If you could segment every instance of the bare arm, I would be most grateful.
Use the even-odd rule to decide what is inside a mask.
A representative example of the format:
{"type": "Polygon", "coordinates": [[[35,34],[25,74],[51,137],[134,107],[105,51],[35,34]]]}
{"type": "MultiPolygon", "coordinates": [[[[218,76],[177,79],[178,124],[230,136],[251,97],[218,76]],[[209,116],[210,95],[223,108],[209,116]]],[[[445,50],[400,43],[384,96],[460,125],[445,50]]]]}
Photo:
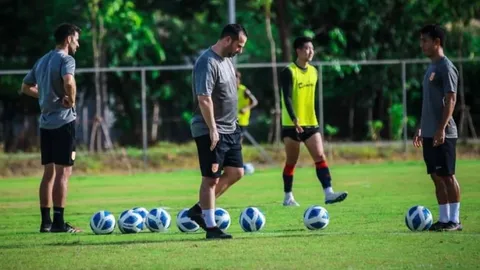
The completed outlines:
{"type": "Polygon", "coordinates": [[[72,108],[75,103],[76,97],[76,83],[73,75],[71,74],[67,74],[63,76],[63,82],[66,96],[65,97],[65,98],[69,104],[72,104],[72,108]]]}
{"type": "Polygon", "coordinates": [[[258,100],[256,98],[248,88],[245,93],[246,93],[246,94],[250,100],[250,103],[248,107],[247,105],[247,109],[252,109],[258,105],[258,100]]]}
{"type": "Polygon", "coordinates": [[[442,120],[441,118],[440,124],[438,128],[440,130],[445,130],[449,122],[449,121],[452,117],[456,102],[456,93],[454,92],[450,92],[445,94],[445,104],[442,115],[442,120]]]}
{"type": "Polygon", "coordinates": [[[39,97],[38,90],[38,88],[36,84],[35,85],[31,85],[23,83],[22,82],[22,87],[21,91],[25,94],[32,97],[37,98],[39,97]]]}
{"type": "Polygon", "coordinates": [[[201,112],[204,119],[210,131],[216,131],[216,125],[214,115],[213,100],[212,102],[211,96],[207,96],[205,95],[203,96],[198,96],[198,101],[201,112]]]}
{"type": "Polygon", "coordinates": [[[297,120],[295,113],[293,109],[292,94],[292,80],[293,82],[291,71],[287,68],[285,68],[281,73],[281,84],[282,92],[286,109],[292,121],[295,123],[297,120]]]}

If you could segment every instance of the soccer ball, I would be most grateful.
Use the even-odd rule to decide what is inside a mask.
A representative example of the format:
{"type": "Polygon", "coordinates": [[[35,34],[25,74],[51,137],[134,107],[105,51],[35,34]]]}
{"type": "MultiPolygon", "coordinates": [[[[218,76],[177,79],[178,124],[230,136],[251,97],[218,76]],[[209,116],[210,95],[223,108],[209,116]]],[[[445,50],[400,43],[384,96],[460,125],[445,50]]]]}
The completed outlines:
{"type": "Polygon", "coordinates": [[[102,210],[95,213],[91,218],[90,223],[90,227],[95,234],[109,234],[113,232],[115,228],[116,224],[115,218],[114,215],[107,211],[102,210]]]}
{"type": "Polygon", "coordinates": [[[314,205],[306,209],[303,216],[304,224],[308,229],[312,230],[323,229],[327,227],[329,223],[329,216],[328,211],[324,208],[320,206],[314,205]]]}
{"type": "Polygon", "coordinates": [[[155,208],[151,210],[150,211],[146,217],[146,219],[145,224],[148,229],[153,232],[161,232],[165,231],[170,227],[171,221],[171,217],[169,213],[165,210],[161,208],[155,208]]]}
{"type": "Polygon", "coordinates": [[[252,163],[245,163],[243,166],[245,175],[250,175],[254,173],[255,169],[252,163]]]}
{"type": "Polygon", "coordinates": [[[195,222],[193,221],[187,216],[188,208],[185,208],[179,212],[176,219],[176,224],[180,231],[185,232],[195,232],[199,229],[199,225],[195,222]]]}
{"type": "Polygon", "coordinates": [[[265,225],[266,221],[264,214],[257,208],[255,207],[249,207],[245,209],[244,209],[241,213],[239,221],[241,228],[246,232],[253,232],[262,230],[265,225]]]}
{"type": "Polygon", "coordinates": [[[137,233],[144,229],[144,224],[142,216],[134,211],[134,210],[129,209],[131,210],[126,210],[123,212],[121,214],[118,221],[118,226],[121,232],[125,234],[132,233],[137,233]]]}
{"type": "Polygon", "coordinates": [[[222,230],[227,230],[231,224],[231,219],[229,214],[225,209],[221,208],[216,208],[215,213],[215,221],[218,227],[222,230]]]}
{"type": "Polygon", "coordinates": [[[146,208],[142,207],[134,207],[136,208],[131,209],[135,212],[139,214],[140,214],[144,221],[145,223],[146,219],[146,218],[149,212],[146,208]]]}
{"type": "Polygon", "coordinates": [[[405,222],[408,228],[412,231],[423,231],[427,230],[431,227],[433,220],[432,214],[431,213],[429,209],[423,206],[412,206],[408,211],[405,216],[405,222]]]}

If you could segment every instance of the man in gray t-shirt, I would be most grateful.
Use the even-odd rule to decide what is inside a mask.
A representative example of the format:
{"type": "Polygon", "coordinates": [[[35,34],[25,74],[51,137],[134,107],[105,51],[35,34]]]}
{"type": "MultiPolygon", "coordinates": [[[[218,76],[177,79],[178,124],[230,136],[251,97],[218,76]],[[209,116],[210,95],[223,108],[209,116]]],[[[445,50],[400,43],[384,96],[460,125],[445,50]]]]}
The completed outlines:
{"type": "Polygon", "coordinates": [[[201,54],[195,64],[193,71],[193,93],[195,106],[193,118],[191,122],[191,132],[196,142],[199,158],[202,181],[200,188],[200,202],[189,209],[188,216],[202,227],[206,232],[206,238],[213,239],[219,239],[232,238],[232,236],[223,232],[215,222],[215,199],[243,176],[243,161],[241,149],[241,135],[237,122],[237,87],[235,71],[231,58],[242,52],[247,40],[247,33],[243,26],[236,24],[230,24],[225,26],[217,43],[201,54]]]}
{"type": "Polygon", "coordinates": [[[79,46],[78,40],[81,29],[71,24],[62,24],[55,31],[56,48],[52,50],[39,59],[23,80],[22,92],[38,99],[41,112],[40,119],[40,130],[41,162],[44,167],[44,172],[39,191],[41,215],[41,220],[40,232],[60,232],[75,233],[81,231],[64,221],[64,210],[66,202],[68,180],[71,174],[76,154],[75,137],[75,122],[76,116],[75,107],[76,85],[74,77],[75,71],[75,61],[73,56],[79,46]],[[50,215],[50,208],[53,200],[53,223],[50,215]]]}
{"type": "Polygon", "coordinates": [[[423,147],[423,154],[428,173],[435,184],[437,200],[439,207],[439,220],[429,228],[434,231],[450,231],[463,230],[459,218],[460,196],[459,185],[455,175],[457,128],[452,116],[455,107],[458,78],[458,71],[450,60],[444,55],[443,48],[445,36],[445,31],[440,25],[427,25],[420,30],[421,38],[421,46],[424,54],[432,60],[423,79],[423,95],[421,125],[414,137],[414,147],[423,147]]]}

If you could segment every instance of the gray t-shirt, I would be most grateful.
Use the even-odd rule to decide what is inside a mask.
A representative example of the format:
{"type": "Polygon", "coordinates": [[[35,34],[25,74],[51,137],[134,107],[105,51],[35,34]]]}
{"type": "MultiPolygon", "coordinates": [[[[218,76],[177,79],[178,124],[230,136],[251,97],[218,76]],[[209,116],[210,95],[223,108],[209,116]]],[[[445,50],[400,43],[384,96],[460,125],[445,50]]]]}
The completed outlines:
{"type": "Polygon", "coordinates": [[[74,75],[75,69],[75,61],[73,57],[58,50],[52,50],[37,61],[32,69],[24,78],[23,82],[30,85],[37,84],[39,93],[39,103],[41,111],[40,120],[40,128],[47,129],[56,129],[76,119],[76,113],[74,108],[65,108],[62,104],[62,100],[65,95],[63,83],[63,76],[67,74],[74,75]]]}
{"type": "MultiPolygon", "coordinates": [[[[444,102],[444,98],[447,93],[457,92],[458,76],[458,71],[451,61],[446,56],[440,60],[430,63],[423,80],[423,98],[422,105],[421,128],[421,137],[433,138],[436,131],[443,117],[444,102]]],[[[455,122],[452,117],[449,121],[445,131],[445,138],[458,138],[457,127],[455,122]]]]}
{"type": "Polygon", "coordinates": [[[214,108],[214,117],[217,129],[220,134],[229,134],[234,133],[237,127],[237,84],[234,67],[230,58],[219,56],[210,48],[200,55],[195,64],[193,71],[193,79],[194,113],[191,123],[191,132],[193,137],[196,137],[209,134],[209,130],[203,118],[198,102],[197,96],[211,96],[214,108]]]}

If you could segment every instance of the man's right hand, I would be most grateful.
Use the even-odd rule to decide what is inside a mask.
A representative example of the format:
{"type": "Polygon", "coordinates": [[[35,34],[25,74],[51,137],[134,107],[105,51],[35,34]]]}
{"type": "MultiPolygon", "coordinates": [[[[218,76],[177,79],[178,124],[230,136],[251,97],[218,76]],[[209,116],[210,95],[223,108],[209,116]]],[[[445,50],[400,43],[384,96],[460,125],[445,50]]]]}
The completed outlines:
{"type": "Polygon", "coordinates": [[[215,148],[219,140],[219,134],[217,130],[218,129],[213,129],[211,130],[210,131],[210,136],[211,144],[210,149],[212,152],[215,148]]]}
{"type": "Polygon", "coordinates": [[[73,108],[75,104],[74,101],[72,101],[70,97],[66,96],[64,96],[64,98],[62,100],[62,105],[66,108],[73,108]]]}
{"type": "Polygon", "coordinates": [[[293,121],[296,129],[297,134],[298,133],[302,133],[304,132],[303,128],[299,125],[298,120],[299,119],[296,119],[293,121]]]}
{"type": "Polygon", "coordinates": [[[422,140],[421,133],[421,129],[418,129],[415,134],[413,139],[413,143],[414,147],[418,147],[416,148],[422,147],[422,140]]]}

